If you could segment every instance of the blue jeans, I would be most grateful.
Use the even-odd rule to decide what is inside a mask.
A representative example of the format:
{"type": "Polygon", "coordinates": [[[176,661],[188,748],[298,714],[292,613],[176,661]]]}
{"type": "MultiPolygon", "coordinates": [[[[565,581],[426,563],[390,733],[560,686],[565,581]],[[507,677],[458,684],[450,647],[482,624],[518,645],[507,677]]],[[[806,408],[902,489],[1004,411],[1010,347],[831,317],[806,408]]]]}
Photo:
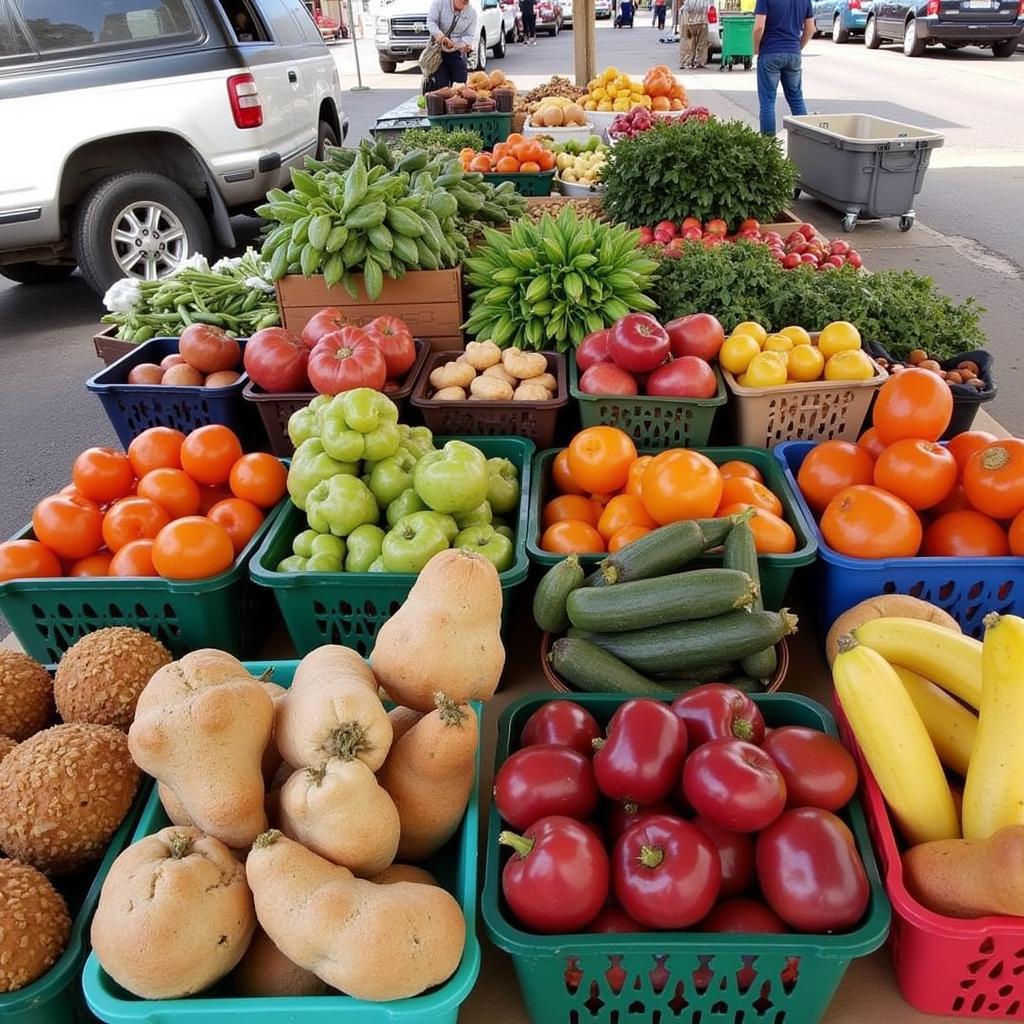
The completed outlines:
{"type": "Polygon", "coordinates": [[[776,135],[776,100],[780,77],[785,98],[793,115],[807,114],[807,110],[802,93],[801,53],[773,53],[758,56],[756,69],[761,133],[772,136],[776,135]]]}

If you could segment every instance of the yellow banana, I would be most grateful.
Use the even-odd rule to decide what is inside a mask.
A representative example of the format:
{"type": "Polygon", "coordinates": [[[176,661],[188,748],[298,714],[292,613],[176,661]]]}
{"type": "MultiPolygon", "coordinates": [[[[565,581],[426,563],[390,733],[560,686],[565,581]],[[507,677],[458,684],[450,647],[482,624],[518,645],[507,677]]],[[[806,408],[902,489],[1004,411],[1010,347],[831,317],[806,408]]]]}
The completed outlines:
{"type": "Polygon", "coordinates": [[[985,618],[986,629],[982,655],[982,695],[977,736],[967,775],[963,808],[964,838],[984,840],[1006,825],[1024,823],[1024,618],[993,613],[985,618]]]}
{"type": "Polygon", "coordinates": [[[872,619],[856,627],[852,632],[858,641],[878,652],[889,664],[905,666],[932,681],[976,709],[980,706],[982,671],[981,642],[927,621],[900,617],[872,619]]]}
{"type": "Polygon", "coordinates": [[[920,715],[940,759],[944,765],[956,772],[962,777],[966,777],[970,758],[978,726],[978,717],[942,689],[918,673],[901,666],[893,666],[920,715]]]}
{"type": "Polygon", "coordinates": [[[940,761],[922,720],[896,672],[880,654],[848,637],[840,640],[840,651],[833,665],[833,677],[839,701],[864,755],[904,837],[913,845],[939,839],[959,838],[960,830],[956,807],[940,761]]]}

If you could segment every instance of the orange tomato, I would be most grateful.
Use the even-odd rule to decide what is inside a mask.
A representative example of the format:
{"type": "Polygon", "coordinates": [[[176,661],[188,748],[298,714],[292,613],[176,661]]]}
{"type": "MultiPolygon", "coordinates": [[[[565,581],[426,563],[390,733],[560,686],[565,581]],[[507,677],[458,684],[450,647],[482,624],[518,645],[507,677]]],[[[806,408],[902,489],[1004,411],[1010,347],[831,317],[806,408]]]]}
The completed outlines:
{"type": "Polygon", "coordinates": [[[957,483],[957,464],[952,454],[944,447],[933,442],[907,438],[894,442],[883,451],[875,463],[873,477],[875,485],[885,489],[903,500],[915,510],[930,508],[945,499],[957,483]]]}
{"type": "Polygon", "coordinates": [[[651,532],[649,528],[641,526],[625,526],[614,533],[608,540],[608,552],[614,553],[622,549],[641,537],[651,532]]]}
{"type": "Polygon", "coordinates": [[[39,502],[33,511],[32,522],[35,538],[59,557],[71,561],[77,561],[96,552],[102,544],[102,529],[103,515],[96,503],[84,498],[65,495],[52,495],[39,502]]]}
{"type": "Polygon", "coordinates": [[[878,487],[871,485],[857,485],[844,489],[830,502],[821,519],[821,530],[827,544],[842,554],[859,558],[913,557],[917,554],[922,541],[923,531],[921,522],[915,511],[901,499],[878,487]]]}
{"type": "Polygon", "coordinates": [[[218,487],[202,487],[200,490],[200,501],[197,514],[205,516],[214,505],[223,500],[232,497],[232,493],[224,488],[218,487]]]}
{"type": "Polygon", "coordinates": [[[741,460],[731,460],[724,463],[719,466],[719,471],[724,480],[736,477],[748,478],[763,483],[763,477],[760,471],[756,467],[751,464],[741,460]]]}
{"type": "Polygon", "coordinates": [[[1024,508],[1024,440],[1008,438],[996,442],[974,453],[968,460],[964,468],[962,478],[965,491],[970,504],[977,510],[996,519],[1014,519],[1024,508]]]}
{"type": "Polygon", "coordinates": [[[626,493],[637,496],[641,496],[641,481],[644,470],[654,457],[650,455],[645,455],[637,458],[630,467],[627,479],[626,493]]]}
{"type": "Polygon", "coordinates": [[[720,508],[718,515],[724,517],[739,513],[749,508],[754,508],[754,516],[748,521],[755,540],[755,548],[759,554],[778,553],[782,554],[791,553],[796,550],[796,539],[794,531],[784,519],[770,511],[742,502],[720,508]]]}
{"type": "Polygon", "coordinates": [[[513,154],[522,162],[539,162],[544,149],[540,142],[534,139],[528,139],[523,143],[516,147],[516,152],[513,154]]]}
{"type": "Polygon", "coordinates": [[[1012,522],[1008,530],[1008,537],[1010,550],[1013,555],[1018,556],[1024,556],[1024,512],[1016,516],[1012,522]]]}
{"type": "Polygon", "coordinates": [[[469,167],[472,172],[481,172],[488,173],[491,169],[491,158],[485,154],[480,154],[471,159],[469,167]]]}
{"type": "Polygon", "coordinates": [[[655,111],[662,112],[666,112],[671,110],[671,99],[666,95],[656,95],[652,100],[651,108],[655,111]]]}
{"type": "Polygon", "coordinates": [[[503,156],[496,162],[496,171],[500,173],[517,173],[520,169],[519,163],[513,156],[503,156]]]}
{"type": "Polygon", "coordinates": [[[601,492],[593,493],[589,495],[590,500],[595,503],[603,510],[612,499],[623,492],[621,490],[612,492],[601,492]]]}
{"type": "Polygon", "coordinates": [[[135,475],[127,455],[110,447],[93,447],[85,450],[75,459],[72,470],[72,483],[80,495],[102,506],[129,494],[135,475]]]}
{"type": "Polygon", "coordinates": [[[555,168],[556,161],[555,154],[548,149],[544,149],[538,162],[541,171],[549,171],[555,168]]]}
{"type": "Polygon", "coordinates": [[[556,522],[567,520],[585,521],[596,528],[602,511],[599,505],[586,497],[578,495],[562,495],[546,503],[542,515],[542,525],[546,528],[556,522]]]}
{"type": "Polygon", "coordinates": [[[511,147],[524,142],[526,138],[520,133],[509,133],[505,143],[511,147]]]}
{"type": "Polygon", "coordinates": [[[866,430],[857,440],[857,445],[867,451],[874,461],[886,447],[880,438],[875,428],[871,427],[866,430]]]}
{"type": "Polygon", "coordinates": [[[240,442],[234,432],[224,425],[211,424],[192,431],[186,438],[181,448],[181,468],[199,484],[218,485],[228,482],[232,465],[243,455],[240,442]]]}
{"type": "Polygon", "coordinates": [[[724,480],[722,495],[720,501],[721,506],[726,506],[738,503],[745,503],[772,513],[776,516],[783,516],[783,506],[778,497],[762,483],[745,477],[736,477],[724,480]]]}
{"type": "Polygon", "coordinates": [[[171,520],[171,516],[162,505],[144,496],[124,498],[115,503],[107,512],[103,519],[102,530],[103,541],[108,549],[115,553],[132,541],[142,539],[153,539],[171,520]]]}
{"type": "Polygon", "coordinates": [[[273,455],[261,452],[244,455],[233,464],[229,477],[229,486],[234,496],[248,501],[263,509],[271,509],[284,497],[286,491],[287,471],[281,461],[273,455]]]}
{"type": "Polygon", "coordinates": [[[201,579],[221,573],[231,566],[235,556],[232,540],[226,530],[220,525],[200,516],[190,516],[175,520],[161,530],[155,539],[152,551],[153,564],[159,575],[169,579],[201,579]]]}
{"type": "Polygon", "coordinates": [[[168,468],[154,469],[140,480],[137,491],[139,497],[146,498],[165,509],[171,519],[197,514],[200,507],[200,489],[193,479],[182,470],[168,468]]]}
{"type": "Polygon", "coordinates": [[[962,485],[958,483],[942,501],[928,510],[930,516],[937,517],[953,512],[972,508],[962,485]]]}
{"type": "Polygon", "coordinates": [[[598,531],[607,543],[614,534],[626,527],[635,526],[651,529],[658,525],[648,512],[640,496],[621,494],[611,498],[601,513],[597,526],[598,531]]]}
{"type": "Polygon", "coordinates": [[[552,469],[552,479],[557,491],[563,494],[583,495],[587,492],[573,480],[568,462],[568,448],[559,451],[553,460],[552,469]]]}
{"type": "Polygon", "coordinates": [[[976,452],[999,440],[997,436],[986,431],[964,431],[947,442],[947,448],[953,455],[958,468],[958,476],[962,477],[964,467],[971,456],[976,452]]]}
{"type": "Polygon", "coordinates": [[[68,577],[100,577],[109,575],[109,567],[113,556],[110,552],[100,551],[76,562],[70,566],[67,572],[68,577]]]}
{"type": "Polygon", "coordinates": [[[904,438],[916,438],[928,441],[936,441],[948,427],[953,409],[952,391],[944,380],[932,371],[908,368],[888,378],[879,390],[873,412],[873,425],[883,443],[887,445],[904,438]]]}
{"type": "Polygon", "coordinates": [[[23,539],[0,542],[0,582],[17,579],[61,577],[62,567],[57,557],[48,547],[36,540],[23,539]]]}
{"type": "Polygon", "coordinates": [[[531,160],[523,161],[519,167],[519,173],[536,173],[540,171],[539,157],[537,161],[531,160]]]}
{"type": "Polygon", "coordinates": [[[542,550],[560,554],[579,553],[603,553],[605,549],[604,541],[596,529],[588,523],[576,520],[562,520],[551,525],[543,533],[540,543],[542,550]]]}
{"type": "Polygon", "coordinates": [[[507,142],[501,142],[494,145],[491,150],[492,156],[496,161],[508,155],[509,147],[507,142]]]}
{"type": "Polygon", "coordinates": [[[873,483],[874,463],[873,458],[864,447],[847,441],[829,440],[815,446],[808,453],[800,467],[797,477],[798,486],[811,507],[820,514],[837,494],[848,487],[860,484],[869,484],[873,483]]]}
{"type": "Polygon", "coordinates": [[[159,575],[153,562],[154,539],[139,539],[130,542],[123,547],[114,555],[109,568],[109,575],[114,576],[150,577],[159,575]]]}
{"type": "Polygon", "coordinates": [[[144,431],[131,441],[127,454],[135,475],[140,478],[155,468],[181,468],[180,451],[186,436],[183,432],[167,427],[153,427],[144,431]]]}
{"type": "Polygon", "coordinates": [[[925,532],[920,554],[924,556],[951,557],[998,557],[1010,554],[1010,545],[1003,528],[994,520],[974,510],[963,510],[949,513],[934,520],[925,532]]]}
{"type": "Polygon", "coordinates": [[[573,480],[586,491],[593,493],[612,492],[621,489],[627,482],[629,468],[637,457],[635,444],[627,434],[617,428],[608,426],[594,426],[583,429],[572,440],[568,449],[568,466],[573,480]]]}
{"type": "Polygon", "coordinates": [[[713,517],[719,507],[724,483],[717,467],[705,456],[691,449],[671,449],[655,455],[642,476],[641,495],[645,506],[655,521],[662,525],[680,520],[713,517]]]}
{"type": "Polygon", "coordinates": [[[461,161],[466,162],[471,161],[474,156],[476,155],[475,150],[469,147],[464,147],[459,152],[459,157],[461,161]]]}
{"type": "Polygon", "coordinates": [[[231,539],[235,555],[239,554],[257,532],[264,519],[264,515],[260,508],[251,502],[238,498],[228,498],[214,505],[207,514],[208,518],[224,528],[231,539]]]}

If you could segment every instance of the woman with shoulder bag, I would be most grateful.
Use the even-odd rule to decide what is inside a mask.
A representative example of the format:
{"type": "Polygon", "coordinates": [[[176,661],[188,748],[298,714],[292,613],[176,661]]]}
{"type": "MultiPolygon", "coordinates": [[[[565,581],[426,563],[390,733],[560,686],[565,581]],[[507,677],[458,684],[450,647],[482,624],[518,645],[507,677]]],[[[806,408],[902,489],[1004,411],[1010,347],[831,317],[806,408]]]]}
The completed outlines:
{"type": "Polygon", "coordinates": [[[432,41],[420,56],[420,66],[427,84],[425,91],[430,91],[466,81],[468,76],[466,57],[476,43],[477,15],[469,0],[432,0],[427,19],[427,26],[432,41]]]}

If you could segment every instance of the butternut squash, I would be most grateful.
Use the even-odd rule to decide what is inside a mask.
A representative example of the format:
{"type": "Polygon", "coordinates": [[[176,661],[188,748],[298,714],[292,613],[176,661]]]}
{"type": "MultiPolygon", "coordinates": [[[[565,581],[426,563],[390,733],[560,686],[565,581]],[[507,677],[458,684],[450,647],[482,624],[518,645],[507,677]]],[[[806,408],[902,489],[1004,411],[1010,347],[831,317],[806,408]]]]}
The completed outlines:
{"type": "Polygon", "coordinates": [[[434,694],[443,690],[456,704],[475,699],[484,701],[495,693],[504,665],[505,653],[500,636],[502,593],[497,570],[485,557],[463,549],[448,549],[434,556],[421,571],[403,606],[379,629],[370,664],[379,683],[395,702],[426,713],[434,708],[434,694]]]}

